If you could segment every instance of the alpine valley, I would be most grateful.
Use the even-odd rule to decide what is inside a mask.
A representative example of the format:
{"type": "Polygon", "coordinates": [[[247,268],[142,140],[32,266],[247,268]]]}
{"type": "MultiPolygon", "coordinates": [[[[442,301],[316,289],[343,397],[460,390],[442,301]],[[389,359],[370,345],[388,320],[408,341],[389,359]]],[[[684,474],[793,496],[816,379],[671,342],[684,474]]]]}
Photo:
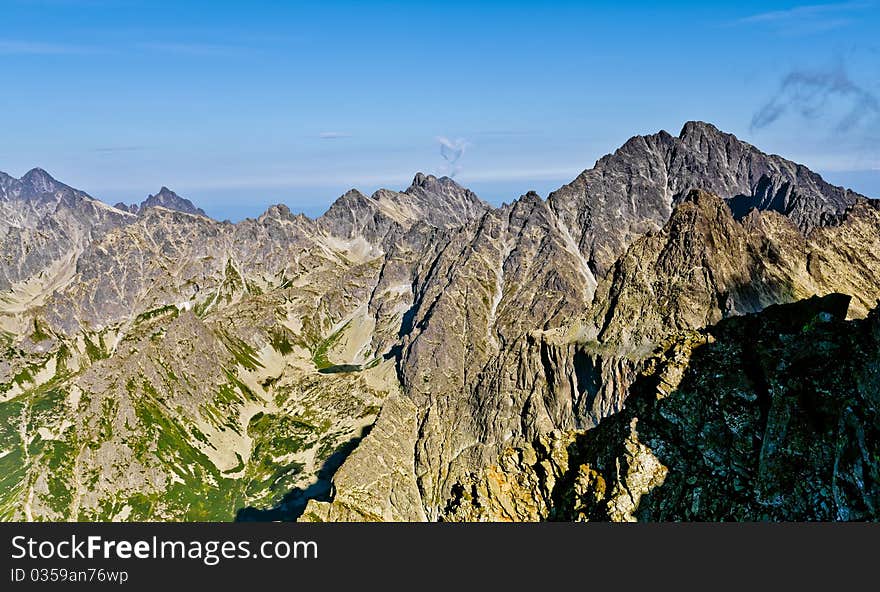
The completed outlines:
{"type": "Polygon", "coordinates": [[[877,520],[880,506],[880,202],[830,184],[803,166],[764,152],[703,122],[687,122],[677,137],[665,132],[635,137],[544,199],[530,192],[496,209],[451,179],[418,173],[406,191],[347,192],[316,220],[275,205],[259,217],[233,224],[214,220],[166,187],[139,204],[109,206],[35,168],[19,179],[0,173],[0,514],[4,520],[71,521],[385,520],[389,521],[688,520],[877,520]]]}

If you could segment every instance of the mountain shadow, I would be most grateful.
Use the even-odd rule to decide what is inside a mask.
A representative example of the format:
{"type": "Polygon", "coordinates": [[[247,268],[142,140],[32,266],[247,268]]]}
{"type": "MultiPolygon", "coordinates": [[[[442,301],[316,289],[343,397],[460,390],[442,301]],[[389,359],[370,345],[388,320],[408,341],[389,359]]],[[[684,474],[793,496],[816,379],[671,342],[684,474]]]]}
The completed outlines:
{"type": "Polygon", "coordinates": [[[553,520],[716,521],[856,521],[880,519],[880,304],[866,319],[845,321],[850,296],[834,294],[770,307],[759,313],[730,318],[681,340],[662,353],[633,386],[625,410],[579,436],[569,447],[569,469],[553,490],[553,520]]]}

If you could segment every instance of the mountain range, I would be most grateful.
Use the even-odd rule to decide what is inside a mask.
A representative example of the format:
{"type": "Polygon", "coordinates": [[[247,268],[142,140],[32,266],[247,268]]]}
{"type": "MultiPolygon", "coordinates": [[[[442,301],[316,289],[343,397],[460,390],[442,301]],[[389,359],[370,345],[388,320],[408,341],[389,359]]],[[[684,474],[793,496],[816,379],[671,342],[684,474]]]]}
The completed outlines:
{"type": "Polygon", "coordinates": [[[16,520],[827,520],[877,519],[880,500],[878,409],[880,399],[880,203],[829,183],[803,166],[764,152],[704,122],[688,122],[676,137],[666,132],[635,137],[544,199],[532,192],[495,208],[451,179],[418,173],[405,191],[347,192],[316,220],[275,205],[255,219],[222,223],[165,187],[137,205],[111,207],[35,168],[18,180],[0,172],[0,326],[4,351],[0,365],[0,518],[16,520]]]}

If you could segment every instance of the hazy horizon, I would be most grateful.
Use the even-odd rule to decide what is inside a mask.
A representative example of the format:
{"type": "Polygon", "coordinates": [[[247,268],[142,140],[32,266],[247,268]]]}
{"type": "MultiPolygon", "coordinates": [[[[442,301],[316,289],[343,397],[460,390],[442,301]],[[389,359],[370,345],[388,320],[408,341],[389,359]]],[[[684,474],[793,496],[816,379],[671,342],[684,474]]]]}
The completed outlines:
{"type": "Polygon", "coordinates": [[[5,137],[0,149],[0,169],[16,177],[36,166],[108,203],[140,201],[164,184],[220,219],[258,215],[274,202],[315,216],[347,189],[405,188],[416,171],[450,175],[491,203],[509,202],[530,189],[545,196],[633,136],[666,130],[675,135],[686,120],[706,120],[767,152],[802,163],[834,183],[880,197],[880,107],[876,61],[880,51],[873,38],[880,22],[877,2],[800,3],[743,1],[731,7],[679,1],[662,6],[555,2],[536,7],[524,2],[432,3],[298,3],[170,2],[78,0],[29,2],[5,0],[0,65],[9,81],[0,118],[5,137]]]}
{"type": "MultiPolygon", "coordinates": [[[[131,190],[102,189],[97,192],[89,188],[73,185],[57,175],[48,167],[36,165],[30,169],[14,172],[1,169],[0,171],[18,178],[33,168],[42,168],[57,180],[72,186],[109,205],[139,203],[164,186],[204,209],[207,214],[214,219],[238,222],[247,218],[256,218],[273,205],[284,204],[295,213],[302,213],[312,218],[320,217],[336,199],[353,188],[368,196],[381,188],[402,191],[409,187],[416,173],[434,174],[439,177],[444,176],[444,172],[415,171],[407,177],[400,176],[385,184],[373,182],[350,185],[341,182],[330,185],[284,187],[273,189],[246,190],[237,188],[189,191],[158,181],[154,188],[141,195],[134,195],[131,190]]],[[[544,200],[553,191],[570,182],[584,170],[591,168],[595,160],[588,165],[572,173],[567,177],[503,181],[477,180],[465,182],[462,175],[452,177],[458,184],[469,189],[495,207],[515,200],[530,191],[536,191],[544,200]]],[[[847,188],[872,198],[880,199],[880,171],[816,171],[829,183],[847,188]]],[[[612,153],[617,147],[606,152],[612,153]]]]}

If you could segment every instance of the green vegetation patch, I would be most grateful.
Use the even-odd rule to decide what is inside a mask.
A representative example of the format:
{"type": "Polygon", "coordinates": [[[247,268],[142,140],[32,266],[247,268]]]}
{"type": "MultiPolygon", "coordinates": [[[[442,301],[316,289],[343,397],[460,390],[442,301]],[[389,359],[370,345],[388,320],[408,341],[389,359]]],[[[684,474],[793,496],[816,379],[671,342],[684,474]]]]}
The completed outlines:
{"type": "Polygon", "coordinates": [[[328,351],[338,343],[351,321],[349,321],[325,339],[317,344],[313,351],[312,360],[318,370],[327,369],[335,365],[327,358],[328,351]]]}
{"type": "Polygon", "coordinates": [[[161,307],[146,311],[138,315],[135,319],[135,324],[139,324],[148,321],[161,317],[169,316],[172,318],[176,318],[179,314],[179,309],[173,305],[166,305],[161,307]]]}
{"type": "Polygon", "coordinates": [[[33,332],[30,337],[34,343],[40,343],[44,341],[50,340],[52,336],[39,320],[35,318],[33,321],[33,332]]]}
{"type": "Polygon", "coordinates": [[[227,349],[241,366],[252,371],[265,367],[259,360],[257,352],[251,345],[225,331],[220,331],[219,336],[227,349]]]}
{"type": "Polygon", "coordinates": [[[316,426],[299,418],[285,415],[258,413],[250,420],[247,431],[254,442],[246,473],[247,484],[244,492],[249,500],[266,503],[277,501],[295,487],[304,467],[302,463],[292,460],[293,456],[314,446],[316,426]]]}
{"type": "Polygon", "coordinates": [[[86,353],[92,363],[109,358],[109,353],[106,347],[103,334],[99,334],[97,343],[94,342],[89,335],[84,333],[83,335],[86,353]]]}
{"type": "Polygon", "coordinates": [[[273,328],[270,333],[270,343],[274,349],[283,355],[287,355],[293,352],[293,345],[289,339],[285,329],[273,328]]]}

